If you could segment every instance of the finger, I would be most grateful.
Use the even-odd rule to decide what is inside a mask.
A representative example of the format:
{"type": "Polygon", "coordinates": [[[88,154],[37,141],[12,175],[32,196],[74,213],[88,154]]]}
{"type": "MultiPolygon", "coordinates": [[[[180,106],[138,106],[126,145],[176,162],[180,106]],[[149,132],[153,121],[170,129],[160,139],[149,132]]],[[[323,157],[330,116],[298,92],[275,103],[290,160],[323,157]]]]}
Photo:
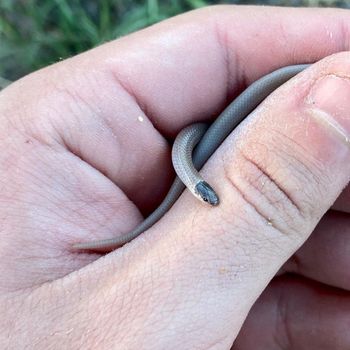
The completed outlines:
{"type": "MultiPolygon", "coordinates": [[[[120,250],[84,269],[79,275],[83,290],[88,289],[94,294],[103,293],[103,299],[112,314],[117,310],[126,325],[139,326],[139,322],[153,327],[132,338],[135,343],[145,342],[152,344],[157,341],[160,348],[167,348],[171,342],[173,348],[193,348],[215,344],[227,348],[233,341],[251,307],[276,273],[309,236],[320,219],[348,182],[350,170],[350,154],[347,140],[350,127],[347,104],[350,100],[350,53],[343,53],[328,58],[316,64],[274,92],[239,129],[232,133],[203,168],[202,174],[221,196],[220,205],[214,208],[204,206],[186,191],[168,214],[142,236],[120,250]],[[141,308],[143,320],[135,319],[141,308]],[[96,271],[102,274],[96,285],[96,271]],[[114,295],[123,296],[117,302],[114,295]],[[157,335],[160,331],[163,336],[161,341],[157,335]],[[165,320],[172,320],[169,328],[165,320]]],[[[106,324],[105,315],[95,322],[106,324]]],[[[114,330],[114,336],[118,337],[119,328],[114,330]]],[[[86,313],[93,312],[92,304],[86,313]]]]}
{"type": "Polygon", "coordinates": [[[311,236],[306,242],[292,257],[283,268],[284,271],[296,273],[332,286],[350,290],[350,273],[349,269],[350,263],[350,219],[348,215],[340,212],[329,211],[322,219],[311,236]]]}
{"type": "Polygon", "coordinates": [[[274,281],[257,301],[250,313],[234,345],[231,350],[263,350],[267,349],[274,350],[290,349],[305,350],[313,349],[326,350],[331,349],[344,350],[349,348],[350,344],[349,332],[350,318],[350,297],[349,293],[304,280],[295,279],[287,277],[274,281]]]}
{"type": "Polygon", "coordinates": [[[13,107],[7,111],[11,116],[17,107],[17,98],[20,93],[30,118],[20,119],[42,139],[52,137],[60,141],[78,156],[108,176],[144,211],[149,210],[164,194],[172,177],[168,144],[159,131],[167,137],[172,137],[184,126],[194,121],[212,119],[238,91],[267,72],[282,66],[295,63],[313,62],[331,53],[348,49],[349,12],[340,10],[276,9],[225,6],[205,9],[180,16],[145,30],[103,46],[37,73],[6,90],[6,104],[12,103],[13,107]],[[29,92],[20,92],[29,87],[29,92]],[[43,131],[42,123],[48,126],[43,131]]]}

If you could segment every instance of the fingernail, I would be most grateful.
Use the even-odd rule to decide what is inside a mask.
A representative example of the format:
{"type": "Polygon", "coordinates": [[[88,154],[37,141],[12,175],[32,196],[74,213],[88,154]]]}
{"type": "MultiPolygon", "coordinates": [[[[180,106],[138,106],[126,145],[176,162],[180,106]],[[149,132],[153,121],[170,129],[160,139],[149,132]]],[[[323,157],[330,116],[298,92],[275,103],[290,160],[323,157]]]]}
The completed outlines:
{"type": "Polygon", "coordinates": [[[307,98],[307,102],[310,107],[309,112],[314,118],[332,131],[345,142],[349,144],[350,134],[350,78],[335,76],[337,75],[327,75],[327,76],[320,78],[313,86],[307,98]]]}

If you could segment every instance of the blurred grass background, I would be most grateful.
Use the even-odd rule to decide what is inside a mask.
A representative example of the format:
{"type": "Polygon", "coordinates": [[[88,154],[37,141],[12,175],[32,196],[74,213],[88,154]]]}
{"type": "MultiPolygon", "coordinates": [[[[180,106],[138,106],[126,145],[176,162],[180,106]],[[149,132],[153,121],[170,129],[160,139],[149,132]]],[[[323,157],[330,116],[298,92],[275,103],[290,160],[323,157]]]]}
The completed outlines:
{"type": "Polygon", "coordinates": [[[169,17],[189,10],[212,4],[250,4],[292,6],[328,6],[350,8],[350,0],[247,0],[225,1],[195,0],[149,0],[145,1],[131,0],[0,0],[0,77],[0,84],[5,82],[2,78],[14,80],[32,71],[78,53],[105,42],[152,24],[169,17]]]}

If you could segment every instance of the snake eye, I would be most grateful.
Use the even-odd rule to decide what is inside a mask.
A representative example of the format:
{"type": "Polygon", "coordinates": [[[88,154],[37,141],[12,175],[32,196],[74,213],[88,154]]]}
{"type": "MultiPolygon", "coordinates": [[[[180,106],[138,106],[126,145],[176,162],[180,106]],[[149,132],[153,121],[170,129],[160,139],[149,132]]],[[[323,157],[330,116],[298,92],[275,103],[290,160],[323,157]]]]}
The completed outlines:
{"type": "Polygon", "coordinates": [[[215,206],[219,204],[219,199],[217,195],[210,185],[204,181],[200,181],[195,187],[195,191],[204,202],[207,202],[212,205],[215,206]]]}

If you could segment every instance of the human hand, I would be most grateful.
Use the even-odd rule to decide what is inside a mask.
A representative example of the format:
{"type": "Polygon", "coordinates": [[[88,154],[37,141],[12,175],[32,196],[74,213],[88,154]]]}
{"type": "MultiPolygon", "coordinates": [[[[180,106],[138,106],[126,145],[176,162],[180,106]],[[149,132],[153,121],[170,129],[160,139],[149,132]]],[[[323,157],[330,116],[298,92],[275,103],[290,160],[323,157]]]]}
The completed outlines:
{"type": "Polygon", "coordinates": [[[106,256],[71,251],[72,243],[110,237],[127,232],[139,223],[161,200],[173,177],[168,139],[172,139],[184,126],[196,121],[211,121],[239,91],[265,73],[289,64],[315,62],[326,56],[349,48],[350,13],[346,11],[266,8],[225,6],[209,8],[180,16],[37,72],[15,83],[0,93],[1,201],[1,304],[0,348],[68,349],[228,349],[236,338],[233,349],[348,349],[350,316],[349,281],[349,195],[347,187],[334,206],[322,219],[310,239],[303,245],[325,212],[329,209],[349,181],[350,159],[349,149],[350,53],[341,53],[322,60],[276,91],[229,137],[203,168],[203,174],[221,195],[221,204],[215,208],[206,207],[186,192],[160,222],[129,244],[106,256]]]}

